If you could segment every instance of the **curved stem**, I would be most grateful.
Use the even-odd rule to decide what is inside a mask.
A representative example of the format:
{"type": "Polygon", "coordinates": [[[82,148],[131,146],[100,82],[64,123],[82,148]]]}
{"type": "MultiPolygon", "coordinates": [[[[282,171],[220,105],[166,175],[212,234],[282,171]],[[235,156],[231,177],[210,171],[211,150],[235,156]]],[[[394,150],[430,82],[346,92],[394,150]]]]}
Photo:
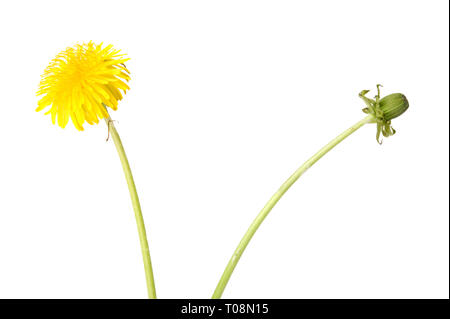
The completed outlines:
{"type": "Polygon", "coordinates": [[[364,118],[338,136],[321,149],[296,170],[271,198],[257,216],[252,223],[245,234],[228,263],[216,288],[212,297],[214,299],[220,299],[225,288],[240,258],[251,239],[261,224],[275,205],[289,188],[296,182],[303,173],[321,158],[329,151],[346,138],[365,124],[374,121],[372,114],[364,118]]]}
{"type": "Polygon", "coordinates": [[[130,166],[123,146],[119,135],[112,121],[109,117],[105,120],[108,126],[108,129],[112,137],[118,153],[123,169],[128,186],[135,216],[137,225],[141,248],[144,264],[146,279],[148,294],[149,299],[156,299],[156,292],[151,261],[145,227],[140,204],[130,166]]]}

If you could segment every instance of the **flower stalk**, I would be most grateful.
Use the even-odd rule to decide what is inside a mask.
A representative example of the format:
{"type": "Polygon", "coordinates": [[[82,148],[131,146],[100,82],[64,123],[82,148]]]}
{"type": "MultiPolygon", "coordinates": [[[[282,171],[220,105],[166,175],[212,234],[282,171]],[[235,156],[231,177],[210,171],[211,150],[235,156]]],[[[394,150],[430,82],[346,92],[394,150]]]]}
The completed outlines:
{"type": "Polygon", "coordinates": [[[321,158],[332,149],[350,135],[366,124],[374,121],[375,119],[372,115],[368,115],[346,130],[322,148],[302,165],[287,179],[270,199],[254,220],[250,226],[234,252],[225,269],[213,294],[212,299],[220,299],[227,284],[246,247],[261,224],[276,204],[287,191],[303,174],[307,170],[321,158]]]}
{"type": "Polygon", "coordinates": [[[105,119],[105,120],[117,150],[123,169],[129,190],[133,208],[135,215],[138,231],[141,249],[143,258],[146,280],[148,295],[149,299],[156,299],[156,292],[154,278],[148,243],[144,221],[138,196],[135,184],[129,163],[122,143],[119,135],[110,117],[105,119]]]}

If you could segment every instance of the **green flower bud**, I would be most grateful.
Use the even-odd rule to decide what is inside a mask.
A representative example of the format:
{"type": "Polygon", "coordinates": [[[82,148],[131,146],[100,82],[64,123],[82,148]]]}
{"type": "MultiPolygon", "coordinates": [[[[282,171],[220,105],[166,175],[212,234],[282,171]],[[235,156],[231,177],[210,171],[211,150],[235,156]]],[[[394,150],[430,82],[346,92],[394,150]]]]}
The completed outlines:
{"type": "Polygon", "coordinates": [[[405,96],[400,93],[396,93],[380,98],[380,84],[377,84],[377,94],[373,100],[365,96],[370,90],[362,90],[359,95],[363,100],[367,107],[363,109],[363,113],[371,114],[374,118],[373,122],[377,124],[376,140],[381,144],[380,135],[387,137],[394,135],[396,131],[391,127],[391,120],[403,114],[409,108],[409,103],[405,96]]]}
{"type": "Polygon", "coordinates": [[[409,102],[403,94],[399,93],[393,93],[382,98],[379,102],[379,107],[383,113],[383,117],[385,121],[389,121],[401,115],[407,110],[409,106],[409,102]]]}

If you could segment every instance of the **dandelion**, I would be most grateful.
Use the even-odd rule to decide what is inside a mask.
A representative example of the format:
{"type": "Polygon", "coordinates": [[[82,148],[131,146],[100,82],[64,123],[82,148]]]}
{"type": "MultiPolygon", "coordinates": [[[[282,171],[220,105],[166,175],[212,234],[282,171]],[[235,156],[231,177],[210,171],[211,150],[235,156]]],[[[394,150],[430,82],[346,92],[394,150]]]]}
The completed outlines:
{"type": "Polygon", "coordinates": [[[129,60],[124,54],[120,54],[120,50],[115,50],[111,44],[103,48],[102,44],[97,45],[91,42],[70,47],[58,54],[47,67],[42,77],[37,94],[40,98],[36,111],[41,111],[49,107],[49,110],[44,114],[51,114],[53,125],[57,121],[59,126],[63,128],[67,125],[70,117],[76,129],[83,131],[83,123],[97,124],[100,119],[108,118],[108,113],[104,106],[105,104],[114,110],[117,110],[118,103],[129,88],[126,83],[130,80],[129,72],[124,63],[129,60]]]}
{"type": "Polygon", "coordinates": [[[277,191],[266,204],[249,227],[228,263],[211,298],[216,299],[221,298],[225,288],[237,264],[244,251],[254,234],[275,205],[294,183],[299,179],[301,175],[327,153],[346,138],[364,125],[370,123],[377,123],[377,128],[376,139],[381,145],[380,134],[386,137],[392,136],[395,132],[391,125],[391,120],[403,114],[408,108],[409,104],[405,96],[400,93],[396,93],[380,98],[380,85],[377,85],[377,94],[374,99],[367,98],[366,95],[370,90],[363,90],[359,95],[364,101],[367,107],[363,109],[363,112],[369,114],[361,120],[339,135],[321,149],[296,170],[277,191]]]}
{"type": "Polygon", "coordinates": [[[147,289],[149,298],[156,298],[155,286],[146,232],[139,199],[129,163],[119,135],[109,115],[107,107],[117,111],[118,103],[129,88],[126,83],[130,80],[129,72],[124,63],[130,59],[110,45],[105,47],[101,44],[88,43],[78,44],[61,52],[52,60],[42,76],[37,94],[40,98],[36,112],[49,108],[45,114],[51,114],[53,124],[57,122],[60,127],[65,128],[70,118],[77,129],[82,132],[85,121],[89,124],[97,124],[99,120],[104,119],[110,132],[118,153],[128,186],[137,224],[146,277],[147,289]]]}

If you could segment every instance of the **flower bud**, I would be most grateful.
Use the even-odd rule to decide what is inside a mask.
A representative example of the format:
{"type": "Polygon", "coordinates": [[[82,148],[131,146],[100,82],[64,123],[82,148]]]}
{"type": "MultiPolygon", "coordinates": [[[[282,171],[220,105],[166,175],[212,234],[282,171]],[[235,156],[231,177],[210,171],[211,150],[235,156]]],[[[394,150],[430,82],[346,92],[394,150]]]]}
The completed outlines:
{"type": "Polygon", "coordinates": [[[401,115],[407,110],[409,106],[409,102],[403,94],[399,93],[393,93],[382,98],[379,102],[379,106],[383,113],[383,117],[385,121],[389,121],[401,115]]]}

